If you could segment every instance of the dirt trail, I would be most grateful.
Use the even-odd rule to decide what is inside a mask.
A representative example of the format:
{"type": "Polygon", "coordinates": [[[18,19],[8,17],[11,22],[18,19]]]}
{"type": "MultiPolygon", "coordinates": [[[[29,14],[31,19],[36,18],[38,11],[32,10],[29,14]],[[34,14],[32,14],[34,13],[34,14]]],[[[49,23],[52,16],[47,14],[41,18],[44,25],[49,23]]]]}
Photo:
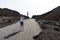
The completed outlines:
{"type": "Polygon", "coordinates": [[[38,32],[39,34],[41,30],[39,25],[36,23],[35,19],[27,19],[26,21],[25,19],[24,27],[24,31],[22,31],[13,36],[10,37],[6,39],[3,38],[6,36],[7,36],[12,33],[16,32],[20,30],[20,25],[18,21],[16,24],[13,24],[4,28],[0,29],[0,40],[33,40],[33,38],[32,37],[38,34],[38,32]]]}

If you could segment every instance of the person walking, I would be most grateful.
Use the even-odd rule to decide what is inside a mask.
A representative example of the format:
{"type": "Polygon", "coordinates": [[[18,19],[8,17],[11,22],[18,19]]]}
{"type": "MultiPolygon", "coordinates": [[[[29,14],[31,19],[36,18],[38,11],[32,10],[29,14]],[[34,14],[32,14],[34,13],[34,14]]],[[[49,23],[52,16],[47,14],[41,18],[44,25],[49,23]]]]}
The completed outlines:
{"type": "Polygon", "coordinates": [[[23,28],[24,24],[24,17],[22,15],[20,18],[20,30],[24,30],[24,26],[23,28]]]}

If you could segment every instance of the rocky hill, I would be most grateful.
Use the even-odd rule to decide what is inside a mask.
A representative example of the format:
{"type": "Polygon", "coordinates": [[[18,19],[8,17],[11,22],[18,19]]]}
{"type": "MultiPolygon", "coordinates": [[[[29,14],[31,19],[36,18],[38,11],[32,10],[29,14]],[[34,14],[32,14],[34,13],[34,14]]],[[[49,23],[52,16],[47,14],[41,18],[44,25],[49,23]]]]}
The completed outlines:
{"type": "Polygon", "coordinates": [[[56,21],[60,21],[60,6],[57,7],[50,11],[41,15],[35,15],[31,18],[41,19],[48,20],[56,21]]]}
{"type": "Polygon", "coordinates": [[[56,21],[60,21],[60,6],[52,10],[49,14],[44,17],[45,20],[51,20],[56,21]]]}
{"type": "MultiPolygon", "coordinates": [[[[0,8],[0,28],[2,28],[8,25],[15,23],[20,20],[20,18],[21,14],[18,12],[17,11],[6,8],[0,8]]],[[[30,18],[28,17],[27,16],[23,15],[25,18],[30,18]]]]}
{"type": "Polygon", "coordinates": [[[9,9],[5,8],[0,8],[0,16],[16,16],[14,17],[19,16],[20,16],[20,13],[14,10],[9,9]]]}
{"type": "Polygon", "coordinates": [[[40,15],[35,15],[31,18],[35,18],[36,20],[39,24],[41,29],[42,29],[41,33],[40,33],[32,38],[34,38],[34,40],[60,40],[60,6],[58,6],[58,7],[44,14],[40,15]]]}

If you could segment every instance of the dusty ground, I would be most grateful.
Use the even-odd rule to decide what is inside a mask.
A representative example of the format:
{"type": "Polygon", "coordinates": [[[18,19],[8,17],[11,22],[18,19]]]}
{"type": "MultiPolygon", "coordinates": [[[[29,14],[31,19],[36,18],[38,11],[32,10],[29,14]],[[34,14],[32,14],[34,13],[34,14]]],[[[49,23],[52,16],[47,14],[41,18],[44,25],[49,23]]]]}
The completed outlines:
{"type": "Polygon", "coordinates": [[[7,26],[7,27],[0,29],[0,40],[33,40],[33,36],[38,35],[40,33],[41,30],[40,27],[35,21],[34,19],[27,19],[27,20],[26,19],[24,24],[24,30],[20,32],[20,25],[18,21],[16,24],[12,24],[13,25],[7,26]],[[11,34],[15,32],[17,32],[17,34],[9,36],[11,34]],[[7,38],[4,39],[4,37],[7,37],[7,38]],[[8,38],[7,36],[9,36],[8,38]],[[19,32],[18,32],[19,31],[19,32]]]}

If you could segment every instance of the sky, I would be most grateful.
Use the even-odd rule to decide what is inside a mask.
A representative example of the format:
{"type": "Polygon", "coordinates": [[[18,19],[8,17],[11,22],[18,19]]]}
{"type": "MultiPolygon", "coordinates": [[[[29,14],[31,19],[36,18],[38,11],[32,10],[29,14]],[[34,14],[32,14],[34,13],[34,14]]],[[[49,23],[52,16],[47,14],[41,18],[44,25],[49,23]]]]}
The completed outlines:
{"type": "Polygon", "coordinates": [[[60,6],[60,0],[0,0],[0,8],[7,8],[18,11],[21,15],[22,14],[27,15],[27,10],[29,14],[29,17],[32,17],[32,15],[40,15],[45,13],[59,6],[60,6]]]}

